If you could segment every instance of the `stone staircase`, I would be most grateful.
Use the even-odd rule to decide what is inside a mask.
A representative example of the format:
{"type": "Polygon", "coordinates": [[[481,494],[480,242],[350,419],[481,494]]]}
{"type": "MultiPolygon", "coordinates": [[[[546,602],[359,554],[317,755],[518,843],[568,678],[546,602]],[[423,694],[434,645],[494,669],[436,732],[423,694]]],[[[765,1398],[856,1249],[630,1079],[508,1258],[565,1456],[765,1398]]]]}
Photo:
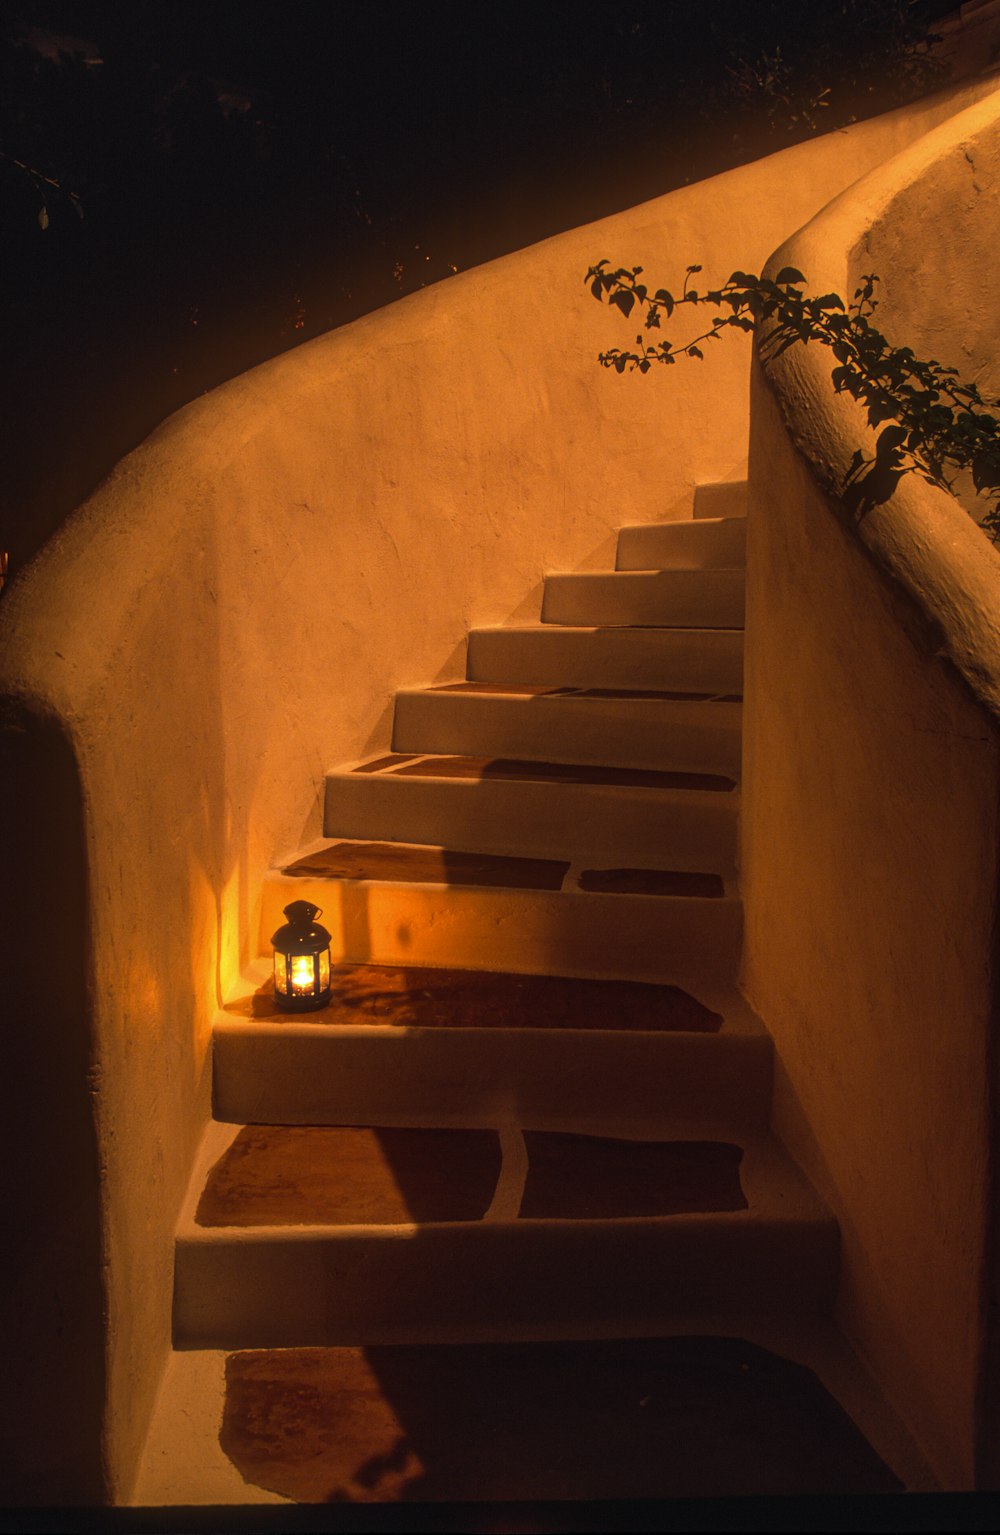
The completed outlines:
{"type": "Polygon", "coordinates": [[[174,1330],[180,1350],[328,1350],[356,1360],[358,1349],[663,1337],[806,1324],[828,1312],[837,1282],[837,1224],[769,1133],[772,1042],[736,988],[742,917],[737,883],[745,486],[699,486],[690,522],[622,529],[615,572],[549,576],[539,625],[476,630],[469,637],[467,682],[400,692],[390,753],[337,768],[326,777],[324,840],[269,876],[264,894],[259,972],[219,1019],[214,1042],[214,1116],[177,1233],[174,1330]],[[268,939],[289,900],[306,898],[322,907],[337,959],[333,1001],[321,1012],[291,1017],[274,1011],[267,976],[268,939]]]}

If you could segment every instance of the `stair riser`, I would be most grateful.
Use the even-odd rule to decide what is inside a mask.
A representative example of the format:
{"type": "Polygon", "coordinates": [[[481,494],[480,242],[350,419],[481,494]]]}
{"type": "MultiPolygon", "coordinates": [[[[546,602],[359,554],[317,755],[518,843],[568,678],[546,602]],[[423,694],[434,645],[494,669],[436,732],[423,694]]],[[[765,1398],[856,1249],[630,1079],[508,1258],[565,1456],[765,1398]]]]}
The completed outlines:
{"type": "Polygon", "coordinates": [[[475,781],[402,778],[387,774],[330,775],[326,786],[324,836],[442,845],[458,851],[558,858],[572,856],[600,866],[617,867],[642,864],[687,871],[725,872],[735,867],[738,797],[736,793],[636,790],[614,787],[490,779],[475,781]]]}
{"type": "Polygon", "coordinates": [[[471,681],[640,690],[690,691],[726,694],[742,692],[743,660],[743,635],[741,631],[641,630],[569,630],[538,628],[475,630],[469,634],[468,676],[471,681]]]}
{"type": "Polygon", "coordinates": [[[604,978],[667,980],[684,975],[709,977],[724,985],[735,980],[742,934],[742,903],[732,899],[707,900],[556,892],[485,887],[439,887],[388,882],[364,882],[272,875],[264,882],[260,952],[270,955],[270,935],[285,921],[282,910],[291,900],[308,899],[323,909],[323,922],[331,932],[334,957],[356,962],[407,964],[604,978]]]}
{"type": "Polygon", "coordinates": [[[617,625],[641,625],[694,628],[742,628],[744,617],[745,573],[741,570],[675,570],[553,575],[546,578],[541,615],[542,622],[570,626],[617,625]]]}
{"type": "Polygon", "coordinates": [[[772,1043],[765,1036],[547,1030],[327,1028],[250,1024],[222,1026],[215,1033],[213,1070],[216,1118],[230,1123],[495,1126],[516,1114],[519,1123],[552,1129],[587,1123],[723,1118],[734,1127],[763,1125],[770,1110],[772,1043]]]}
{"type": "Polygon", "coordinates": [[[659,571],[667,569],[691,571],[708,571],[740,567],[745,564],[746,523],[744,518],[726,518],[715,520],[686,521],[628,527],[620,529],[617,546],[616,571],[659,571]]]}
{"type": "Polygon", "coordinates": [[[696,519],[709,518],[713,519],[734,517],[745,518],[747,514],[747,481],[739,481],[708,483],[696,486],[694,493],[693,514],[696,519]]]}
{"type": "Polygon", "coordinates": [[[382,1342],[485,1341],[492,1338],[566,1336],[569,1329],[612,1336],[647,1327],[654,1332],[679,1314],[724,1309],[767,1314],[809,1314],[831,1303],[836,1269],[837,1235],[832,1221],[755,1220],[742,1213],[734,1217],[677,1217],[641,1221],[477,1223],[431,1227],[224,1231],[179,1238],[175,1268],[175,1340],[178,1346],[227,1349],[317,1345],[364,1345],[382,1342]]]}
{"type": "Polygon", "coordinates": [[[741,759],[741,706],[737,703],[612,700],[585,697],[521,698],[458,692],[413,691],[396,694],[392,750],[407,753],[436,753],[712,773],[738,777],[741,759]]]}

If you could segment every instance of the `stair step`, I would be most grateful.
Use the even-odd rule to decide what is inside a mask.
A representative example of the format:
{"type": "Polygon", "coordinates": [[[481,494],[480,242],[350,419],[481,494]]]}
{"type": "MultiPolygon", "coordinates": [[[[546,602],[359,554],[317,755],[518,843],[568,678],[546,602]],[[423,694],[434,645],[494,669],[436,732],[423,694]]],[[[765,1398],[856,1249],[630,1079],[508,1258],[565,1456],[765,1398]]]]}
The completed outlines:
{"type": "Polygon", "coordinates": [[[562,1335],[569,1326],[615,1333],[658,1328],[670,1317],[717,1307],[810,1314],[831,1301],[839,1242],[835,1222],[804,1179],[765,1132],[704,1125],[699,1134],[637,1131],[614,1137],[583,1128],[554,1132],[507,1124],[497,1129],[257,1126],[236,1131],[212,1125],[178,1232],[175,1260],[175,1339],[180,1346],[230,1348],[475,1340],[562,1335]]]}
{"type": "Polygon", "coordinates": [[[731,516],[678,521],[660,524],[631,525],[621,528],[618,536],[616,566],[617,571],[684,570],[702,570],[731,569],[745,566],[746,518],[731,516]]]}
{"type": "Polygon", "coordinates": [[[693,515],[697,519],[710,518],[747,517],[747,480],[710,482],[696,486],[694,493],[693,515]]]}
{"type": "Polygon", "coordinates": [[[626,625],[705,629],[742,629],[744,618],[745,570],[741,569],[676,569],[552,574],[545,579],[541,623],[571,626],[626,625]]]}
{"type": "Polygon", "coordinates": [[[724,1116],[733,1124],[761,1125],[769,1116],[772,1042],[739,995],[702,987],[437,968],[341,964],[334,969],[331,1005],[294,1020],[276,1009],[269,978],[240,992],[217,1019],[214,1040],[214,1112],[218,1119],[239,1123],[492,1125],[516,1104],[522,1120],[556,1126],[585,1116],[589,1121],[724,1116]]]}
{"type": "Polygon", "coordinates": [[[656,865],[680,871],[724,872],[735,866],[738,802],[735,781],[721,776],[493,759],[393,754],[326,774],[324,829],[325,836],[437,844],[465,851],[559,859],[570,850],[577,859],[620,866],[656,865]]]}
{"type": "MultiPolygon", "coordinates": [[[[381,1505],[379,1529],[458,1529],[464,1502],[475,1509],[469,1529],[597,1529],[593,1501],[899,1493],[904,1486],[856,1422],[810,1368],[738,1335],[523,1343],[254,1350],[225,1359],[225,1381],[213,1380],[216,1419],[203,1458],[222,1440],[243,1483],[304,1504],[381,1505]],[[553,1499],[578,1502],[577,1522],[553,1499]]],[[[640,1504],[617,1502],[610,1527],[625,1528],[621,1513],[631,1507],[642,1528],[679,1528],[676,1506],[654,1523],[640,1504]]],[[[356,1515],[340,1527],[374,1529],[372,1519],[356,1515]]],[[[711,1515],[701,1512],[689,1528],[709,1528],[711,1515]]],[[[747,1527],[743,1516],[727,1514],[726,1527],[747,1527]]],[[[749,1515],[761,1528],[766,1519],[757,1506],[749,1515]]]]}
{"type": "Polygon", "coordinates": [[[396,694],[392,747],[398,753],[451,753],[528,760],[554,759],[564,762],[722,774],[738,779],[741,760],[741,702],[694,696],[669,697],[645,692],[621,697],[599,690],[480,688],[475,684],[447,684],[436,688],[404,690],[396,694]]]}
{"type": "Polygon", "coordinates": [[[556,859],[532,859],[472,854],[438,846],[389,844],[357,840],[318,845],[266,878],[262,892],[261,951],[270,954],[269,935],[283,922],[282,909],[293,899],[308,899],[325,909],[324,922],[332,933],[334,957],[355,962],[411,964],[545,974],[673,981],[689,975],[715,977],[720,985],[731,984],[738,960],[742,926],[742,904],[719,877],[693,877],[690,871],[594,868],[556,859]]]}
{"type": "Polygon", "coordinates": [[[477,683],[560,686],[630,690],[664,690],[728,695],[742,693],[743,657],[743,630],[734,629],[602,628],[529,625],[471,630],[468,645],[468,678],[477,683]]]}

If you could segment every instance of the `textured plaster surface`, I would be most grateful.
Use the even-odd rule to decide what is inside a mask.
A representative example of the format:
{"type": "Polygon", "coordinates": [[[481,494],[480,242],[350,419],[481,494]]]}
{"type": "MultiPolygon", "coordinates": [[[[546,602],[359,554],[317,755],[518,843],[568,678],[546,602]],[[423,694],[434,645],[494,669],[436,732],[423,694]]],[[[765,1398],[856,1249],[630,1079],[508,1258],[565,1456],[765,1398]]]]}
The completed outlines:
{"type": "MultiPolygon", "coordinates": [[[[776,1042],[775,1125],[831,1202],[840,1220],[844,1257],[840,1313],[950,1487],[991,1485],[983,1461],[984,1412],[984,1295],[991,1281],[989,1193],[994,1150],[994,927],[997,880],[998,701],[1000,694],[1000,558],[954,499],[909,477],[890,502],[851,527],[826,495],[866,437],[861,413],[831,392],[827,359],[795,347],[753,377],[742,864],[746,914],[745,983],[776,1042]]],[[[852,189],[771,259],[806,272],[811,291],[852,291],[858,272],[879,272],[889,335],[973,373],[996,365],[997,316],[977,285],[976,265],[997,239],[997,205],[972,184],[996,159],[998,98],[995,94],[852,189]]]]}
{"type": "Polygon", "coordinates": [[[78,987],[73,1026],[89,1036],[98,1147],[108,1383],[102,1433],[111,1497],[126,1498],[170,1340],[169,1249],[196,1136],[208,1112],[207,1050],[212,1013],[256,944],[261,877],[276,855],[289,854],[318,832],[323,770],[389,745],[389,700],[397,687],[459,678],[466,630],[535,613],[544,571],[610,565],[614,526],[686,516],[694,482],[737,478],[744,467],[747,349],[732,345],[673,395],[597,370],[593,355],[621,334],[578,281],[589,260],[608,254],[658,270],[695,259],[722,278],[736,265],[752,267],[847,183],[985,89],[979,84],[777,155],[461,275],[276,359],[188,406],[130,455],[4,595],[0,692],[61,721],[81,779],[90,927],[89,1001],[78,987]]]}

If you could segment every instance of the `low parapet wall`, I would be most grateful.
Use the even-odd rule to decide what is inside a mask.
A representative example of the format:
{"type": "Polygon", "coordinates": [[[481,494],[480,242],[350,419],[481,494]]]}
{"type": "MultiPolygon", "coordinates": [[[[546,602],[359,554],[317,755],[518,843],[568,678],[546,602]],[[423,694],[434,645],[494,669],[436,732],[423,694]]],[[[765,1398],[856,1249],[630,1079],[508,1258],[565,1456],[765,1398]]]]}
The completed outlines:
{"type": "MultiPolygon", "coordinates": [[[[991,1315],[994,1294],[997,987],[995,952],[1000,767],[1000,556],[953,497],[908,475],[889,502],[852,524],[836,495],[853,452],[873,443],[860,406],[831,390],[831,355],[820,347],[794,347],[754,371],[750,460],[743,881],[747,918],[744,984],[776,1039],[775,1126],[830,1200],[843,1230],[842,1318],[949,1488],[995,1487],[998,1473],[991,1315]]],[[[993,194],[1000,143],[1000,96],[964,112],[852,188],[776,252],[768,270],[791,264],[807,274],[809,292],[853,293],[861,271],[880,275],[880,322],[892,340],[976,374],[996,365],[997,309],[981,254],[994,248],[1000,220],[993,194]]]]}

